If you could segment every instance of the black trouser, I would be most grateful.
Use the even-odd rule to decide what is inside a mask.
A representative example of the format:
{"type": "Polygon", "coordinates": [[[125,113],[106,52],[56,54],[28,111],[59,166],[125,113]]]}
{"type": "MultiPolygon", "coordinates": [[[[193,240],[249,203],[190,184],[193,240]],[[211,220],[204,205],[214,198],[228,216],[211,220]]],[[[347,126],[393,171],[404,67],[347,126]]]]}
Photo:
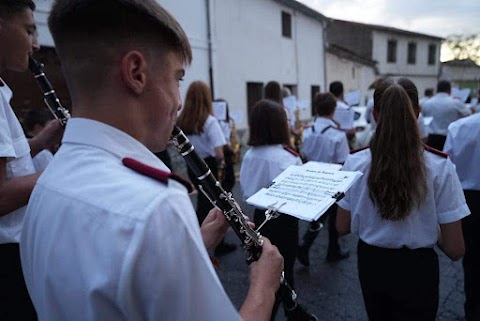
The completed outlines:
{"type": "Polygon", "coordinates": [[[358,272],[366,309],[370,321],[435,321],[437,312],[439,296],[439,265],[437,255],[433,248],[424,248],[412,250],[407,248],[395,249],[387,249],[369,245],[359,239],[358,248],[358,272]]]}
{"type": "MultiPolygon", "coordinates": [[[[191,170],[188,167],[188,175],[192,183],[197,187],[198,191],[197,204],[197,208],[196,212],[199,223],[201,224],[206,217],[213,206],[210,202],[200,190],[198,187],[200,184],[200,182],[191,170]]],[[[214,176],[217,176],[217,165],[216,158],[212,157],[208,157],[204,159],[204,160],[210,169],[214,176]]]]}
{"type": "Polygon", "coordinates": [[[464,190],[466,200],[471,212],[471,214],[463,219],[462,222],[463,233],[465,242],[465,254],[463,258],[464,280],[465,298],[466,296],[465,307],[465,315],[467,321],[476,321],[480,320],[480,191],[470,190],[464,190]]]}
{"type": "Polygon", "coordinates": [[[17,243],[0,244],[0,321],[24,321],[37,320],[37,316],[33,305],[30,299],[25,283],[21,267],[19,249],[19,244],[17,243]]]}
{"type": "MultiPolygon", "coordinates": [[[[285,278],[291,287],[294,288],[294,265],[297,253],[298,235],[298,219],[292,216],[285,214],[281,214],[280,216],[267,222],[260,231],[261,235],[265,236],[270,240],[272,244],[276,246],[284,259],[284,274],[285,278]]],[[[257,227],[265,220],[265,210],[255,209],[254,216],[254,222],[257,227]]],[[[274,317],[278,308],[278,301],[272,314],[272,320],[274,317]]]]}
{"type": "Polygon", "coordinates": [[[436,149],[440,151],[443,151],[443,148],[446,140],[446,136],[442,135],[435,134],[431,134],[428,136],[427,145],[436,149]]]}

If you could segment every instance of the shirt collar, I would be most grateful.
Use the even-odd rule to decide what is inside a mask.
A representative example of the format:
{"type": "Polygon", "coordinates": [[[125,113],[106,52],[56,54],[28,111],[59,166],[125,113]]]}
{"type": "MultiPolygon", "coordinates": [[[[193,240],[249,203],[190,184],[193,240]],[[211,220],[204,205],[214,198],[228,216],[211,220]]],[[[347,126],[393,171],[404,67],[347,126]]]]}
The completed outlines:
{"type": "Polygon", "coordinates": [[[330,125],[331,126],[337,128],[337,125],[330,119],[323,117],[317,117],[315,121],[315,124],[319,126],[324,125],[325,127],[330,125]]]}
{"type": "Polygon", "coordinates": [[[101,122],[84,118],[72,118],[68,120],[62,142],[68,144],[70,143],[90,146],[102,149],[118,157],[120,160],[126,157],[132,158],[144,164],[170,172],[167,166],[157,157],[141,143],[131,136],[124,132],[118,129],[101,122]]]}

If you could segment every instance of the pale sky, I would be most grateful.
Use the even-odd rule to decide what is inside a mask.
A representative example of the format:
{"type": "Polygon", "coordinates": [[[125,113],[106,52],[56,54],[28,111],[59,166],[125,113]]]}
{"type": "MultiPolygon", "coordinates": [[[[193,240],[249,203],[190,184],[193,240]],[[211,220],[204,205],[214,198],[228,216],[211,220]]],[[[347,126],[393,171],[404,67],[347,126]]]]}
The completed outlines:
{"type": "Polygon", "coordinates": [[[296,0],[318,11],[325,16],[336,19],[381,25],[442,37],[446,37],[452,34],[480,34],[480,0],[366,0],[296,0]]]}

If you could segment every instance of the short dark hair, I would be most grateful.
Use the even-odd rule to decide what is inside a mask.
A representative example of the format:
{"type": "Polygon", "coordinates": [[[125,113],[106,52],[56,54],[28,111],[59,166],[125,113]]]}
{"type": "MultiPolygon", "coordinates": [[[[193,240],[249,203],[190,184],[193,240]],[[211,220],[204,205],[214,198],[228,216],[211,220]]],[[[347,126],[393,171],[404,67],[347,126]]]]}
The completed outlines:
{"type": "Polygon", "coordinates": [[[440,80],[437,85],[437,92],[442,92],[447,93],[451,91],[451,85],[449,81],[444,80],[440,80]]]}
{"type": "Polygon", "coordinates": [[[36,7],[35,3],[31,0],[1,0],[0,3],[0,18],[9,18],[16,14],[21,12],[26,9],[31,9],[33,12],[36,8],[36,7]]]}
{"type": "Polygon", "coordinates": [[[433,89],[431,88],[427,88],[426,90],[425,88],[424,95],[428,97],[429,97],[433,95],[433,89]]]}
{"type": "Polygon", "coordinates": [[[264,91],[264,98],[267,99],[272,100],[278,103],[282,103],[282,91],[281,87],[279,83],[275,81],[271,81],[266,84],[264,91]]]}
{"type": "Polygon", "coordinates": [[[328,116],[334,113],[336,106],[336,98],[330,93],[317,93],[314,98],[313,103],[315,109],[318,116],[328,116]]]}
{"type": "Polygon", "coordinates": [[[143,48],[147,49],[154,48],[166,53],[170,51],[177,52],[182,55],[184,63],[190,64],[192,59],[192,51],[188,38],[180,25],[174,17],[154,0],[56,0],[52,8],[48,21],[49,27],[55,42],[55,46],[70,88],[70,81],[81,85],[86,89],[94,90],[103,85],[112,66],[112,59],[126,50],[143,48]]]}
{"type": "Polygon", "coordinates": [[[271,100],[263,99],[256,103],[253,108],[250,117],[250,122],[249,139],[248,144],[252,146],[259,146],[279,144],[286,145],[290,144],[289,128],[286,113],[283,106],[271,100]]]}
{"type": "Polygon", "coordinates": [[[335,81],[331,83],[329,87],[329,91],[336,97],[339,97],[344,91],[343,85],[342,82],[338,81],[335,81]]]}

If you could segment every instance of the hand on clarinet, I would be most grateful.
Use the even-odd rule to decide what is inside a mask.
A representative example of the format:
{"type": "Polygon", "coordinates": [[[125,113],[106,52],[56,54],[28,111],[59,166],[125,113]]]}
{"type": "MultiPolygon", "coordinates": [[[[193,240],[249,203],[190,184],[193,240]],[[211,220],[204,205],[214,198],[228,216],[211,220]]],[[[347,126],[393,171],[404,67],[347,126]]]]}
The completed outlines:
{"type": "Polygon", "coordinates": [[[201,232],[204,243],[206,248],[209,253],[213,252],[213,251],[223,238],[226,232],[230,226],[225,216],[221,211],[214,207],[208,214],[204,220],[201,226],[201,232]]]}
{"type": "Polygon", "coordinates": [[[262,253],[259,260],[250,264],[250,287],[245,301],[240,310],[241,317],[245,321],[255,320],[256,321],[266,321],[270,320],[272,309],[275,302],[275,294],[279,288],[281,274],[283,270],[283,258],[278,250],[276,246],[272,245],[268,238],[263,237],[262,253]]]}
{"type": "Polygon", "coordinates": [[[37,135],[30,140],[31,153],[33,157],[38,153],[44,149],[47,149],[54,152],[61,142],[62,136],[63,138],[64,129],[61,124],[57,119],[55,119],[48,122],[43,130],[37,135]]]}
{"type": "Polygon", "coordinates": [[[279,282],[284,266],[283,267],[284,260],[277,247],[271,244],[270,240],[266,237],[262,237],[263,241],[262,249],[262,253],[258,261],[251,263],[250,268],[250,275],[249,275],[251,287],[258,287],[272,290],[274,294],[279,289],[279,282]]]}

